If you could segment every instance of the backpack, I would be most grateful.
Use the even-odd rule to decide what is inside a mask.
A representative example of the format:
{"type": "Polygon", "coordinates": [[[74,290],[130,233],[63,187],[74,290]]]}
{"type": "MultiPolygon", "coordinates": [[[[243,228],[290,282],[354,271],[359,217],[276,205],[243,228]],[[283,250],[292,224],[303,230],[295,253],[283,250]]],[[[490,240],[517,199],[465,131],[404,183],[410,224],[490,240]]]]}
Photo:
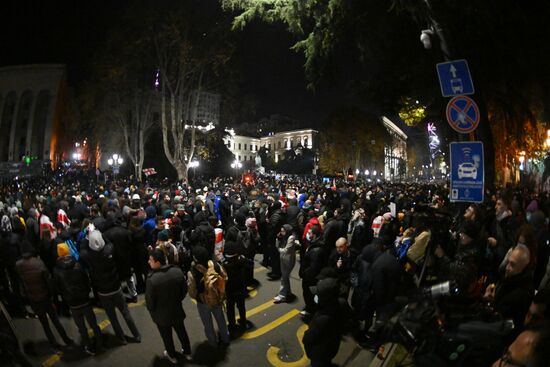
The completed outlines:
{"type": "Polygon", "coordinates": [[[251,239],[250,234],[248,230],[242,230],[244,231],[239,230],[237,234],[236,242],[239,247],[245,250],[249,250],[251,246],[251,239]]]}
{"type": "Polygon", "coordinates": [[[208,260],[208,268],[204,271],[202,267],[198,270],[203,273],[202,282],[204,286],[204,292],[200,294],[201,301],[209,307],[213,307],[223,303],[226,297],[225,287],[228,278],[226,273],[222,266],[219,266],[220,273],[217,272],[213,260],[208,260]]]}

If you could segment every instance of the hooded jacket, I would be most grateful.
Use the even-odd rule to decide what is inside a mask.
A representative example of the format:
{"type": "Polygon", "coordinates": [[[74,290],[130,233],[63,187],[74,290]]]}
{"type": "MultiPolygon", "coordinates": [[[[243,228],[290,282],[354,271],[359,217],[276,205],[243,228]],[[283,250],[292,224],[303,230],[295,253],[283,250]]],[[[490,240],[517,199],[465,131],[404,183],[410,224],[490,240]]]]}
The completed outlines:
{"type": "Polygon", "coordinates": [[[54,277],[56,289],[60,292],[62,296],[71,308],[79,308],[88,305],[90,302],[89,294],[91,290],[90,281],[86,273],[83,269],[80,264],[76,262],[72,256],[65,256],[57,259],[55,268],[54,269],[54,277]]]}
{"type": "MultiPolygon", "coordinates": [[[[89,235],[89,249],[82,252],[81,257],[82,260],[88,267],[93,287],[100,295],[107,295],[118,292],[121,286],[116,266],[113,255],[114,249],[111,243],[102,242],[95,237],[102,234],[98,231],[92,231],[89,235]]],[[[99,239],[102,239],[101,235],[99,239]]]]}

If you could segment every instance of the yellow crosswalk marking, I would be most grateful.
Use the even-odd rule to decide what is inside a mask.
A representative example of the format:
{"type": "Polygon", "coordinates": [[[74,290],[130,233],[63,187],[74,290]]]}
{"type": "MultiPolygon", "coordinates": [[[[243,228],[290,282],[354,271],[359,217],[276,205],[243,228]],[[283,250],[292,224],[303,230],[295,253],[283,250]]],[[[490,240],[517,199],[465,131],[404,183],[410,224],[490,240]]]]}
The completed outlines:
{"type": "Polygon", "coordinates": [[[256,338],[270,331],[284,323],[294,317],[301,312],[295,309],[291,310],[282,316],[269,323],[264,326],[252,331],[245,333],[241,336],[241,339],[251,339],[256,338]]]}
{"type": "Polygon", "coordinates": [[[279,354],[280,348],[274,346],[270,346],[267,351],[266,356],[268,361],[272,366],[277,367],[303,367],[308,366],[310,362],[305,353],[304,347],[302,341],[303,336],[305,332],[308,328],[308,325],[304,324],[297,329],[296,335],[301,348],[303,354],[301,358],[297,361],[287,362],[283,361],[279,358],[279,354]]]}
{"type": "Polygon", "coordinates": [[[50,367],[57,363],[61,358],[61,354],[53,354],[55,355],[51,355],[47,360],[42,363],[42,367],[50,367]]]}

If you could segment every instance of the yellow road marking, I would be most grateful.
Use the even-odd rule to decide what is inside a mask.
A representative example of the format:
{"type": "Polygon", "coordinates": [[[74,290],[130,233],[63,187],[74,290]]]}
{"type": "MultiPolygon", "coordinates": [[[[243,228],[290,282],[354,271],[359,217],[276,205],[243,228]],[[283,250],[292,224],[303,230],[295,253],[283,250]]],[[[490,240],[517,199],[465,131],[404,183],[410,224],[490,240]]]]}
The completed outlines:
{"type": "Polygon", "coordinates": [[[301,312],[295,309],[293,309],[280,317],[262,327],[250,332],[244,333],[241,337],[241,339],[251,339],[256,338],[270,331],[284,323],[294,317],[301,312]]]}
{"type": "MultiPolygon", "coordinates": [[[[56,354],[52,355],[46,360],[42,363],[42,367],[50,367],[60,361],[62,354],[63,353],[59,354],[56,354]]],[[[106,327],[110,325],[110,321],[107,319],[104,320],[98,323],[98,325],[101,331],[102,330],[106,328],[106,327]]],[[[88,333],[90,337],[93,336],[93,331],[92,329],[88,329],[88,333]]]]}
{"type": "Polygon", "coordinates": [[[246,312],[247,318],[257,314],[269,308],[274,305],[273,301],[271,299],[270,301],[251,309],[246,312]]]}
{"type": "Polygon", "coordinates": [[[52,355],[47,359],[47,360],[42,363],[42,367],[50,367],[57,363],[60,360],[61,356],[62,355],[56,354],[52,355]]]}
{"type": "Polygon", "coordinates": [[[310,362],[305,353],[305,350],[302,341],[303,336],[305,332],[308,328],[308,325],[304,324],[297,329],[296,335],[302,351],[302,356],[299,360],[295,361],[289,362],[282,361],[279,357],[280,348],[274,346],[270,346],[267,351],[266,356],[268,361],[272,366],[279,367],[303,367],[308,366],[310,362]]]}

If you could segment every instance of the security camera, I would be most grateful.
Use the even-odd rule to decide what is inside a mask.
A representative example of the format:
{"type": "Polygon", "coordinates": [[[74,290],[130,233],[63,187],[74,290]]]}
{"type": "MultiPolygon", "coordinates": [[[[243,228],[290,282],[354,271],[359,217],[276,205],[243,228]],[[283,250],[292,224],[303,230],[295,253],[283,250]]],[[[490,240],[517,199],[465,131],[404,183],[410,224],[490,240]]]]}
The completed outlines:
{"type": "Polygon", "coordinates": [[[432,45],[431,38],[432,37],[434,33],[433,30],[429,29],[426,29],[421,31],[420,40],[422,43],[425,49],[431,49],[432,45]]]}

